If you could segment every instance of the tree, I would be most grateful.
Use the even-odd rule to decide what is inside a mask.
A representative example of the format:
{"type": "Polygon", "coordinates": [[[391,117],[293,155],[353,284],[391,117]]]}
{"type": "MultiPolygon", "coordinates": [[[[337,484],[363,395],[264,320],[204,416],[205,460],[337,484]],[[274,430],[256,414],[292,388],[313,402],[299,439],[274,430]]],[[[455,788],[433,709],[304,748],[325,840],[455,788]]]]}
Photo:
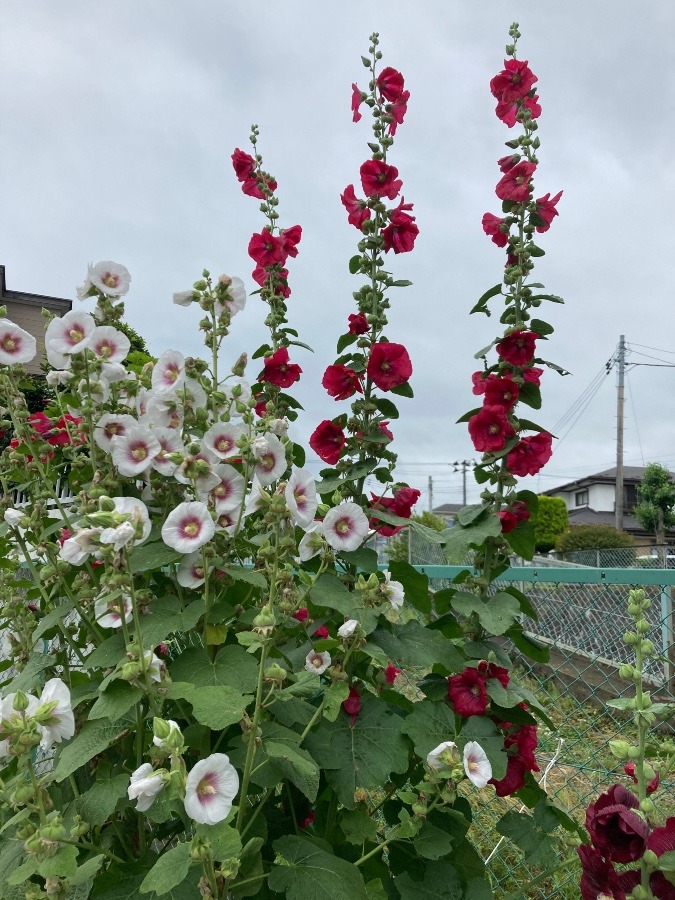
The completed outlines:
{"type": "Polygon", "coordinates": [[[675,526],[675,485],[672,480],[670,472],[664,467],[657,463],[650,463],[646,467],[642,482],[638,489],[639,502],[634,511],[635,517],[645,530],[654,533],[657,546],[662,547],[663,561],[664,568],[666,564],[666,539],[665,534],[666,530],[675,526]]]}
{"type": "Polygon", "coordinates": [[[628,533],[606,525],[573,525],[556,540],[555,549],[558,554],[563,555],[576,551],[591,550],[601,550],[606,552],[602,554],[603,565],[619,567],[624,567],[628,561],[630,565],[635,557],[634,538],[628,533]],[[615,549],[615,553],[607,552],[615,549]]]}
{"type": "Polygon", "coordinates": [[[569,528],[569,517],[565,501],[561,498],[556,498],[545,495],[538,495],[537,513],[530,518],[535,528],[535,541],[536,551],[547,552],[553,549],[556,543],[556,539],[569,528]]]}
{"type": "MultiPolygon", "coordinates": [[[[397,561],[410,562],[410,542],[413,536],[410,528],[405,528],[403,532],[398,536],[391,540],[388,550],[388,555],[389,561],[397,561]]],[[[425,511],[420,514],[411,516],[412,520],[417,522],[437,532],[442,532],[446,527],[446,523],[444,519],[428,511],[425,511]]]]}

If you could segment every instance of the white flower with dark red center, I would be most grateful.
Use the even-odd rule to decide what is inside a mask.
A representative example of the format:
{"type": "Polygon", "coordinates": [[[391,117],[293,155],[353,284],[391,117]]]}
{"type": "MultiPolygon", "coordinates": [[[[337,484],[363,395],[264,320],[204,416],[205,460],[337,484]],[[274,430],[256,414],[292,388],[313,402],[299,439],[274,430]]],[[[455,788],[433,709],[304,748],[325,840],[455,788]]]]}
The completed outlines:
{"type": "Polygon", "coordinates": [[[42,737],[40,745],[45,750],[62,741],[70,739],[75,734],[75,725],[71,702],[70,690],[60,678],[52,678],[46,682],[39,700],[40,706],[47,704],[54,704],[53,708],[49,714],[48,718],[41,717],[42,737]]]}
{"type": "Polygon", "coordinates": [[[187,307],[191,305],[195,298],[195,291],[191,289],[191,290],[182,291],[173,293],[173,303],[180,306],[187,307]]]}
{"type": "Polygon", "coordinates": [[[329,510],[323,521],[323,535],[330,546],[337,551],[352,551],[358,549],[366,538],[369,532],[369,524],[368,519],[360,506],[352,502],[347,502],[329,510]]]}
{"type": "Polygon", "coordinates": [[[111,261],[102,261],[93,266],[90,265],[87,277],[88,281],[102,292],[111,297],[120,297],[127,293],[131,278],[130,274],[126,267],[111,261]]]}
{"type": "Polygon", "coordinates": [[[100,538],[100,543],[104,545],[111,545],[116,552],[133,543],[135,536],[135,530],[133,525],[129,522],[124,522],[115,527],[104,528],[101,533],[100,538]]]}
{"type": "Polygon", "coordinates": [[[82,350],[86,350],[90,343],[96,324],[94,317],[79,309],[72,309],[63,316],[52,319],[45,332],[45,347],[55,353],[67,357],[82,350]]]}
{"type": "Polygon", "coordinates": [[[382,586],[381,590],[391,604],[394,609],[399,609],[403,606],[404,600],[404,587],[400,582],[391,580],[391,574],[387,571],[384,572],[385,581],[382,586]]]}
{"type": "Polygon", "coordinates": [[[305,562],[317,555],[325,546],[322,527],[323,523],[319,522],[315,522],[307,528],[298,546],[298,558],[301,562],[305,562]]]}
{"type": "Polygon", "coordinates": [[[138,421],[131,416],[126,414],[121,414],[105,413],[98,421],[94,428],[94,440],[97,445],[106,452],[111,451],[113,438],[125,435],[128,429],[138,425],[138,421]]]}
{"type": "Polygon", "coordinates": [[[144,763],[133,772],[130,777],[130,784],[127,791],[129,800],[137,800],[136,810],[142,812],[147,811],[152,805],[157,795],[166,786],[162,771],[155,772],[150,763],[144,763]]]}
{"type": "Polygon", "coordinates": [[[264,508],[269,498],[268,494],[264,490],[258,479],[254,477],[251,484],[251,489],[246,501],[243,516],[246,517],[264,508]]]}
{"type": "Polygon", "coordinates": [[[171,394],[158,396],[153,394],[147,394],[145,408],[141,421],[150,427],[157,428],[181,429],[183,422],[183,408],[177,397],[171,394]]]}
{"type": "Polygon", "coordinates": [[[102,529],[97,527],[81,529],[71,537],[65,540],[59,551],[59,557],[70,564],[79,566],[86,562],[90,555],[100,556],[100,547],[99,540],[102,529]]]}
{"type": "Polygon", "coordinates": [[[238,523],[238,514],[234,511],[222,512],[216,511],[216,527],[217,531],[232,535],[234,534],[238,523]]]}
{"type": "Polygon", "coordinates": [[[205,583],[205,574],[202,555],[199,551],[187,555],[182,558],[178,568],[176,577],[179,584],[184,587],[194,589],[205,583]]]}
{"type": "Polygon", "coordinates": [[[196,763],[187,778],[184,805],[187,815],[196,823],[213,825],[226,819],[230,812],[234,800],[239,790],[239,777],[226,754],[214,753],[207,758],[196,763]]]}
{"type": "Polygon", "coordinates": [[[305,670],[312,673],[319,674],[323,674],[332,662],[330,654],[327,652],[319,652],[312,650],[307,655],[305,662],[305,670]]]}
{"type": "Polygon", "coordinates": [[[492,777],[492,768],[487,756],[480,744],[474,741],[470,741],[465,745],[463,753],[463,759],[465,772],[470,781],[477,787],[481,788],[485,787],[492,777]]]}
{"type": "Polygon", "coordinates": [[[217,514],[232,512],[240,507],[244,498],[245,490],[245,481],[243,475],[232,466],[227,464],[219,464],[213,470],[220,480],[218,484],[212,488],[209,495],[213,499],[217,514]]]}
{"type": "Polygon", "coordinates": [[[262,485],[267,487],[282,476],[287,469],[286,449],[277,436],[271,433],[266,433],[262,439],[257,439],[253,442],[252,449],[257,461],[254,468],[255,474],[262,485]]]}
{"type": "Polygon", "coordinates": [[[344,640],[352,637],[359,626],[358,620],[351,619],[346,621],[343,625],[338,628],[338,636],[344,640]]]}
{"type": "Polygon", "coordinates": [[[35,338],[27,332],[7,319],[0,319],[0,364],[4,365],[23,364],[31,362],[37,354],[37,344],[35,338]]]}
{"type": "Polygon", "coordinates": [[[171,512],[162,526],[161,534],[164,544],[181,553],[191,553],[199,549],[211,539],[215,533],[215,524],[205,504],[199,501],[190,501],[182,503],[171,512]]]}
{"type": "Polygon", "coordinates": [[[151,524],[148,510],[146,504],[142,501],[133,497],[114,497],[112,499],[115,505],[115,512],[121,515],[128,516],[128,522],[132,524],[134,528],[135,534],[134,544],[137,546],[143,543],[149,537],[151,529],[151,524]]]}
{"type": "Polygon", "coordinates": [[[111,326],[96,326],[92,334],[89,347],[97,358],[107,363],[121,363],[126,357],[130,350],[130,339],[124,334],[111,326]]]}
{"type": "Polygon", "coordinates": [[[427,755],[427,763],[430,768],[437,770],[444,768],[451,767],[457,762],[456,745],[453,741],[445,741],[440,744],[427,755]]]}
{"type": "Polygon", "coordinates": [[[185,360],[182,353],[172,350],[166,350],[160,356],[153,369],[151,382],[153,391],[160,394],[174,393],[183,387],[185,380],[185,360]]]}
{"type": "Polygon", "coordinates": [[[215,312],[217,316],[221,315],[224,307],[228,310],[231,316],[244,309],[246,302],[246,292],[244,282],[238,277],[235,276],[230,278],[230,283],[228,289],[229,298],[222,302],[216,301],[215,306],[215,312]]]}
{"type": "Polygon", "coordinates": [[[152,464],[152,468],[167,477],[174,475],[178,466],[167,455],[174,452],[185,453],[185,449],[180,432],[175,429],[166,427],[154,427],[152,430],[160,445],[160,450],[153,460],[152,464]]]}
{"type": "Polygon", "coordinates": [[[315,480],[310,471],[305,468],[293,470],[287,484],[284,493],[286,504],[293,522],[302,528],[306,528],[310,526],[314,519],[318,505],[315,480]]]}
{"type": "Polygon", "coordinates": [[[111,600],[106,597],[101,597],[96,600],[94,610],[96,622],[103,628],[117,628],[121,626],[122,622],[122,604],[124,611],[124,621],[128,624],[131,620],[133,616],[132,601],[128,595],[122,595],[111,600]]]}
{"type": "Polygon", "coordinates": [[[226,423],[217,423],[211,426],[205,434],[203,440],[206,447],[221,460],[224,460],[241,454],[241,449],[236,445],[243,432],[242,427],[226,423]]]}
{"type": "Polygon", "coordinates": [[[151,430],[140,425],[136,425],[127,429],[124,435],[117,436],[112,439],[111,453],[113,463],[117,468],[120,474],[124,476],[135,476],[148,469],[161,449],[159,442],[151,430]]]}

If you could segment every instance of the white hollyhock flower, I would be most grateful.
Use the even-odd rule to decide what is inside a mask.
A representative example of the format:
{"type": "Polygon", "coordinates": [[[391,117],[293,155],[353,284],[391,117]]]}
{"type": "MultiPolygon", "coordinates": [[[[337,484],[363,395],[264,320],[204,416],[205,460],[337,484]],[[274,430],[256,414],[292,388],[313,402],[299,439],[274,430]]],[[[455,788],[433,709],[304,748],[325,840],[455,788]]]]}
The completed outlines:
{"type": "Polygon", "coordinates": [[[25,517],[25,512],[19,509],[9,508],[4,512],[4,521],[13,528],[18,528],[21,521],[25,517]]]}
{"type": "Polygon", "coordinates": [[[56,702],[49,719],[42,723],[43,735],[40,745],[43,749],[47,750],[55,744],[73,737],[75,730],[74,716],[72,711],[70,690],[60,678],[52,678],[46,682],[39,700],[40,705],[56,702]]]}
{"type": "Polygon", "coordinates": [[[202,556],[201,552],[194,552],[187,555],[182,558],[179,565],[176,576],[178,582],[182,587],[195,589],[205,583],[205,575],[202,556]]]}
{"type": "Polygon", "coordinates": [[[148,651],[144,653],[144,659],[147,671],[149,676],[152,681],[159,682],[161,681],[161,674],[163,665],[163,661],[152,651],[148,651]]]}
{"type": "Polygon", "coordinates": [[[243,475],[232,466],[227,464],[220,464],[214,468],[214,472],[220,480],[218,484],[210,490],[210,496],[214,500],[216,512],[219,514],[231,512],[239,508],[243,500],[245,492],[245,481],[243,475]]]}
{"type": "Polygon", "coordinates": [[[322,529],[324,537],[330,546],[339,551],[352,551],[359,548],[369,533],[369,523],[367,517],[359,505],[352,502],[347,502],[331,509],[325,516],[322,529]]]}
{"type": "Polygon", "coordinates": [[[7,319],[0,319],[0,364],[9,365],[32,362],[37,352],[36,338],[7,319]]]}
{"type": "Polygon", "coordinates": [[[246,292],[244,282],[238,277],[234,276],[230,278],[230,283],[228,287],[229,298],[222,302],[216,301],[215,306],[215,312],[217,316],[221,315],[224,308],[228,310],[231,316],[235,315],[240,311],[244,309],[246,302],[246,292]]]}
{"type": "Polygon", "coordinates": [[[151,529],[151,525],[148,508],[144,502],[136,498],[130,497],[114,497],[112,499],[115,505],[115,512],[129,517],[128,521],[134,528],[135,534],[141,527],[140,536],[135,537],[134,543],[137,546],[144,542],[149,537],[151,529]]]}
{"type": "Polygon", "coordinates": [[[169,394],[157,395],[150,393],[145,396],[145,411],[142,416],[142,422],[152,428],[165,428],[175,430],[181,428],[183,423],[183,408],[176,395],[169,394]]]}
{"type": "Polygon", "coordinates": [[[51,387],[68,385],[72,377],[72,373],[68,370],[52,369],[46,374],[46,382],[51,387]]]}
{"type": "Polygon", "coordinates": [[[218,459],[207,447],[203,447],[198,453],[185,457],[181,465],[174,473],[174,478],[181,483],[190,485],[194,482],[198,495],[205,496],[219,484],[220,479],[213,469],[218,459]],[[194,471],[193,464],[201,461],[199,474],[195,477],[193,473],[188,475],[190,468],[194,471]]]}
{"type": "Polygon", "coordinates": [[[167,477],[174,475],[178,467],[167,455],[176,452],[185,453],[185,447],[181,438],[180,432],[173,428],[165,427],[154,427],[152,430],[154,435],[160,444],[160,451],[154,458],[152,462],[152,469],[157,471],[167,477]]]}
{"type": "Polygon", "coordinates": [[[92,334],[89,346],[97,358],[106,363],[122,363],[130,351],[130,339],[124,334],[111,326],[96,326],[92,334]]]}
{"type": "Polygon", "coordinates": [[[85,528],[80,530],[71,537],[65,540],[60,549],[58,556],[73,565],[81,566],[91,555],[100,556],[100,550],[99,540],[102,528],[85,528]]]}
{"type": "Polygon", "coordinates": [[[87,278],[89,283],[110,297],[120,297],[127,293],[130,283],[131,277],[129,272],[125,266],[111,261],[102,261],[89,267],[87,278]]]}
{"type": "Polygon", "coordinates": [[[309,527],[313,521],[318,505],[315,480],[309,469],[303,468],[293,471],[287,483],[284,493],[287,507],[294,523],[304,529],[309,527]]]}
{"type": "Polygon", "coordinates": [[[264,507],[268,497],[261,484],[258,479],[254,477],[251,484],[251,489],[246,502],[243,515],[245,517],[256,512],[264,507]]]}
{"type": "Polygon", "coordinates": [[[117,628],[121,626],[122,622],[121,608],[123,602],[124,614],[124,620],[127,624],[131,621],[133,614],[131,598],[127,595],[126,594],[109,601],[107,597],[101,597],[96,600],[94,610],[96,622],[103,628],[117,628]]]}
{"type": "Polygon", "coordinates": [[[105,528],[101,531],[100,540],[100,544],[111,545],[116,552],[133,543],[135,536],[135,530],[133,525],[129,522],[124,522],[116,527],[105,528]]]}
{"type": "Polygon", "coordinates": [[[307,655],[305,662],[305,670],[312,673],[319,674],[323,674],[330,665],[332,661],[329,653],[325,651],[323,652],[319,652],[312,650],[307,655]]]}
{"type": "Polygon", "coordinates": [[[404,600],[404,587],[400,582],[392,580],[389,571],[384,572],[385,581],[381,588],[382,592],[387,598],[394,609],[399,609],[403,606],[404,600]]]}
{"type": "Polygon", "coordinates": [[[133,372],[128,372],[121,363],[112,363],[103,361],[101,365],[101,376],[110,384],[118,384],[125,381],[131,382],[137,380],[137,375],[133,372]]]}
{"type": "Polygon", "coordinates": [[[338,628],[338,636],[342,639],[347,639],[353,636],[359,625],[358,620],[351,619],[346,621],[343,625],[338,628]]]}
{"type": "Polygon", "coordinates": [[[125,435],[128,429],[139,425],[137,420],[128,414],[122,414],[104,413],[94,427],[94,440],[97,445],[106,452],[110,452],[113,438],[125,435]]]}
{"type": "Polygon", "coordinates": [[[451,741],[445,741],[440,744],[427,755],[427,763],[430,768],[438,770],[445,767],[451,767],[456,761],[456,744],[451,741]]]}
{"type": "Polygon", "coordinates": [[[195,298],[195,291],[191,289],[192,290],[187,290],[173,293],[173,303],[185,307],[189,307],[195,298]]]}
{"type": "Polygon", "coordinates": [[[286,449],[277,436],[271,433],[266,433],[263,438],[254,440],[252,448],[257,461],[254,468],[255,474],[262,485],[267,486],[280,478],[287,469],[286,449]]]}
{"type": "Polygon", "coordinates": [[[207,406],[207,399],[206,392],[195,378],[185,378],[185,382],[179,393],[181,398],[186,405],[194,409],[202,408],[207,406]]]}
{"type": "Polygon", "coordinates": [[[140,812],[147,811],[152,805],[156,797],[165,786],[165,782],[161,771],[154,772],[151,763],[144,763],[133,772],[130,777],[130,784],[127,791],[129,800],[137,800],[136,810],[140,812]]]}
{"type": "Polygon", "coordinates": [[[151,430],[140,425],[127,428],[124,435],[113,437],[111,451],[113,464],[117,467],[120,475],[127,476],[136,476],[148,469],[161,449],[159,442],[151,430]]]}
{"type": "MultiPolygon", "coordinates": [[[[96,325],[93,316],[81,310],[71,310],[62,316],[53,318],[45,331],[45,345],[47,349],[66,357],[89,347],[96,325]]],[[[57,366],[58,369],[64,366],[57,366]]]]}
{"type": "Polygon", "coordinates": [[[477,788],[484,788],[492,777],[492,768],[485,752],[478,742],[470,741],[465,745],[463,753],[464,770],[468,778],[477,788]]]}
{"type": "Polygon", "coordinates": [[[317,555],[323,549],[325,545],[323,537],[322,523],[318,522],[314,522],[310,527],[305,530],[305,533],[298,546],[298,557],[301,562],[305,562],[317,555]]]}
{"type": "Polygon", "coordinates": [[[239,456],[242,452],[236,444],[243,432],[243,428],[229,423],[216,423],[208,429],[203,438],[204,444],[218,459],[225,460],[234,456],[239,456]]]}
{"type": "Polygon", "coordinates": [[[199,501],[183,502],[171,512],[162,526],[161,534],[164,544],[181,553],[190,553],[199,549],[211,539],[215,533],[215,524],[205,504],[199,501]]]}
{"type": "Polygon", "coordinates": [[[216,510],[217,515],[216,522],[216,528],[218,532],[223,532],[230,535],[234,535],[238,520],[238,515],[235,511],[219,512],[216,510]]]}
{"type": "Polygon", "coordinates": [[[200,824],[216,824],[228,817],[239,788],[239,777],[226,754],[214,753],[207,758],[196,763],[187,778],[184,804],[187,815],[194,821],[200,824]]]}
{"type": "Polygon", "coordinates": [[[172,350],[166,350],[159,357],[153,369],[151,382],[153,391],[157,394],[175,393],[185,384],[185,359],[182,353],[172,350]]]}

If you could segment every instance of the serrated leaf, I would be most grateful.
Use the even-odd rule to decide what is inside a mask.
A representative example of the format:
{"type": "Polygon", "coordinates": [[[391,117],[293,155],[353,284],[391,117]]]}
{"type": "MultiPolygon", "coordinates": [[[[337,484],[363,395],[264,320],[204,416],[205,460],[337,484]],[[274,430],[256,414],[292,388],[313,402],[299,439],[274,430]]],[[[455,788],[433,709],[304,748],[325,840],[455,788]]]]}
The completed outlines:
{"type": "Polygon", "coordinates": [[[380,413],[388,419],[399,419],[399,411],[393,402],[386,398],[382,397],[379,397],[374,400],[375,405],[380,413]]]}
{"type": "Polygon", "coordinates": [[[124,657],[126,645],[125,644],[124,636],[121,632],[108,638],[90,653],[85,662],[86,668],[90,669],[101,668],[107,668],[115,666],[124,657]]]}
{"type": "Polygon", "coordinates": [[[33,653],[29,658],[26,665],[21,672],[14,677],[5,691],[5,695],[12,692],[21,691],[29,692],[34,689],[37,689],[38,680],[37,676],[56,662],[56,658],[54,656],[37,653],[33,653]]]}
{"type": "Polygon", "coordinates": [[[548,646],[539,643],[530,636],[525,634],[517,628],[513,628],[505,633],[511,640],[517,649],[526,656],[536,662],[545,663],[549,662],[550,658],[550,651],[548,646]]]}
{"type": "Polygon", "coordinates": [[[205,687],[211,685],[224,685],[245,694],[254,692],[257,684],[258,664],[240,645],[226,645],[219,652],[215,660],[211,660],[205,650],[200,647],[188,648],[170,664],[170,673],[173,680],[190,683],[197,687],[205,687]]]}
{"type": "Polygon", "coordinates": [[[140,893],[148,893],[152,891],[161,896],[179,885],[187,877],[190,866],[189,843],[183,842],[163,853],[145,877],[139,888],[140,893]]]}
{"type": "MultiPolygon", "coordinates": [[[[428,753],[441,743],[448,740],[455,740],[456,726],[455,717],[447,702],[439,701],[422,700],[415,704],[412,712],[405,720],[401,730],[413,741],[416,754],[425,762],[428,753]]],[[[444,683],[444,696],[447,697],[447,679],[443,679],[444,683]]]]}
{"type": "Polygon", "coordinates": [[[126,796],[130,781],[128,775],[120,774],[109,780],[96,782],[93,786],[74,801],[78,813],[86,822],[95,827],[103,825],[112,814],[119,800],[126,796]]]}
{"type": "Polygon", "coordinates": [[[447,831],[441,829],[435,826],[428,821],[424,821],[420,830],[413,840],[413,845],[418,855],[426,859],[435,860],[439,859],[446,855],[451,851],[452,845],[452,838],[447,831]]]}
{"type": "Polygon", "coordinates": [[[425,627],[414,619],[402,626],[398,626],[395,631],[377,629],[372,636],[372,641],[382,649],[393,663],[405,668],[425,667],[430,668],[435,665],[442,665],[448,672],[455,672],[463,669],[463,659],[456,646],[439,632],[425,627]]]}
{"type": "Polygon", "coordinates": [[[489,511],[491,507],[482,503],[467,506],[459,510],[455,515],[455,521],[464,527],[468,527],[478,520],[489,511]]]}
{"type": "Polygon", "coordinates": [[[341,708],[342,703],[349,697],[349,688],[346,682],[339,681],[331,684],[324,692],[324,705],[323,716],[327,719],[332,722],[336,720],[341,708]]]}
{"type": "Polygon", "coordinates": [[[37,865],[37,871],[43,878],[54,877],[60,877],[65,878],[75,875],[77,871],[77,864],[78,848],[72,845],[65,845],[54,854],[54,855],[43,860],[37,865]]]}
{"type": "Polygon", "coordinates": [[[114,724],[103,720],[96,720],[85,723],[81,730],[67,745],[63,746],[58,754],[56,767],[53,774],[54,781],[59,782],[66,778],[91,759],[106,749],[127,731],[136,719],[128,719],[114,724]]]}
{"type": "Polygon", "coordinates": [[[345,810],[341,813],[339,822],[340,828],[348,842],[357,845],[362,844],[367,841],[374,841],[377,834],[377,825],[375,819],[366,809],[345,810]]]}
{"type": "Polygon", "coordinates": [[[166,699],[185,699],[191,704],[194,717],[201,724],[205,725],[213,730],[220,731],[239,721],[243,718],[246,707],[253,699],[252,695],[243,694],[237,689],[228,684],[204,685],[197,686],[183,681],[174,681],[166,687],[166,699]]]}
{"type": "Polygon", "coordinates": [[[271,346],[267,344],[262,344],[252,355],[251,359],[257,359],[263,357],[267,353],[272,351],[271,346]]]}
{"type": "Polygon", "coordinates": [[[365,633],[370,633],[377,625],[378,612],[363,605],[362,592],[350,592],[335,575],[323,574],[315,583],[309,593],[311,603],[320,608],[334,609],[343,614],[347,619],[352,618],[359,622],[365,633]]]}
{"type": "Polygon", "coordinates": [[[234,580],[241,581],[264,590],[267,586],[267,581],[262,572],[247,568],[238,566],[226,566],[223,570],[234,580]]]}
{"type": "Polygon", "coordinates": [[[445,552],[449,562],[460,565],[465,562],[468,551],[473,547],[478,547],[489,537],[495,537],[501,535],[501,521],[495,514],[489,514],[473,522],[468,528],[457,524],[443,533],[447,536],[445,543],[445,552]]]}
{"type": "Polygon", "coordinates": [[[239,832],[233,827],[223,822],[213,825],[199,825],[196,830],[196,835],[209,841],[214,859],[218,862],[233,858],[238,858],[242,850],[241,838],[239,832]]]}
{"type": "Polygon", "coordinates": [[[184,611],[178,598],[173,596],[167,596],[161,598],[153,603],[148,613],[144,613],[140,618],[141,630],[144,646],[155,646],[163,641],[166,637],[175,632],[187,632],[192,630],[204,613],[205,607],[203,598],[191,603],[184,611]]]}
{"type": "Polygon", "coordinates": [[[352,900],[368,900],[365,886],[361,873],[356,866],[329,853],[307,840],[296,836],[285,836],[274,842],[274,850],[283,860],[285,864],[273,866],[268,878],[269,888],[278,893],[285,893],[288,900],[352,900]]]}
{"type": "Polygon", "coordinates": [[[430,862],[425,866],[423,880],[414,881],[408,873],[398,875],[394,880],[400,895],[400,900],[460,900],[463,896],[462,884],[456,869],[450,863],[443,861],[430,862]]]}
{"type": "MultiPolygon", "coordinates": [[[[106,858],[104,855],[101,854],[89,859],[77,868],[75,874],[69,877],[69,885],[71,888],[83,885],[89,880],[94,878],[106,858]]],[[[68,900],[74,900],[72,892],[68,894],[68,900]]]]}
{"type": "Polygon", "coordinates": [[[350,565],[356,566],[359,569],[367,573],[377,572],[379,569],[377,552],[369,547],[362,547],[354,551],[344,551],[339,554],[339,558],[350,565]]]}
{"type": "Polygon", "coordinates": [[[501,635],[510,628],[520,612],[519,604],[515,598],[508,594],[501,592],[490,598],[487,602],[472,594],[463,591],[456,593],[451,602],[454,610],[460,614],[469,617],[475,613],[482,627],[486,629],[490,634],[501,635]]]}
{"type": "Polygon", "coordinates": [[[523,851],[525,863],[529,865],[540,865],[555,857],[556,849],[556,844],[552,837],[540,827],[533,816],[510,809],[497,823],[496,828],[498,833],[510,839],[523,851]]]}
{"type": "Polygon", "coordinates": [[[540,409],[542,404],[541,392],[538,386],[531,382],[526,382],[519,388],[519,400],[534,409],[540,409]]]}
{"type": "Polygon", "coordinates": [[[264,748],[269,758],[283,774],[310,802],[314,802],[318,793],[320,772],[316,763],[308,752],[299,747],[293,747],[286,744],[266,740],[264,748]]]}
{"type": "Polygon", "coordinates": [[[544,337],[554,332],[554,328],[549,323],[537,318],[535,318],[530,321],[529,326],[530,331],[534,332],[544,337]]]}
{"type": "Polygon", "coordinates": [[[89,720],[107,718],[113,723],[126,714],[143,696],[143,691],[125,681],[115,680],[100,695],[89,712],[89,720]]]}
{"type": "Polygon", "coordinates": [[[142,546],[134,548],[129,555],[129,565],[131,573],[135,573],[158,569],[175,562],[182,558],[182,554],[166,545],[161,541],[151,543],[147,543],[142,546]]]}

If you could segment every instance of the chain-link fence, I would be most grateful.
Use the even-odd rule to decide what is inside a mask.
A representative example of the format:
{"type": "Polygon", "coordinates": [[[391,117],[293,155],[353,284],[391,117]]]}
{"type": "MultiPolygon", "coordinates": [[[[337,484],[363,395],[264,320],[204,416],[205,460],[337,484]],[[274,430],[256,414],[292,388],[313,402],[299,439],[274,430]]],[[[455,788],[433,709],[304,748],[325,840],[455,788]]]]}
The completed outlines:
{"type": "Polygon", "coordinates": [[[661,546],[646,546],[640,547],[609,548],[571,551],[561,555],[564,561],[580,565],[601,568],[675,569],[675,547],[661,546]]]}

